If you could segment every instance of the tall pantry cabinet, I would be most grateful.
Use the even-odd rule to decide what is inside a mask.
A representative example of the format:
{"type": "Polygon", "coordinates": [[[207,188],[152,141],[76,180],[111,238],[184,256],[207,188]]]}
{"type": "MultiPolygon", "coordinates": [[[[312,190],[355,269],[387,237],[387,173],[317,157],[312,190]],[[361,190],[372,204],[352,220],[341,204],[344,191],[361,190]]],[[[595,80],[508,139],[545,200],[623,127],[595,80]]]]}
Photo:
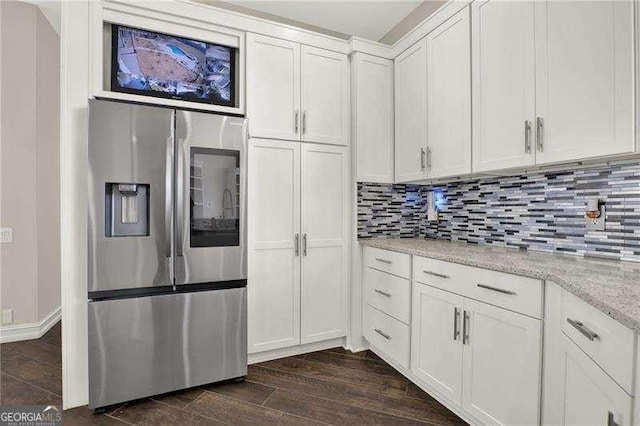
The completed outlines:
{"type": "Polygon", "coordinates": [[[345,54],[266,36],[249,34],[247,38],[247,114],[250,128],[248,193],[249,217],[248,242],[249,249],[248,318],[249,353],[253,354],[318,342],[346,336],[348,323],[347,317],[349,254],[348,250],[350,197],[349,130],[349,62],[345,54]]]}

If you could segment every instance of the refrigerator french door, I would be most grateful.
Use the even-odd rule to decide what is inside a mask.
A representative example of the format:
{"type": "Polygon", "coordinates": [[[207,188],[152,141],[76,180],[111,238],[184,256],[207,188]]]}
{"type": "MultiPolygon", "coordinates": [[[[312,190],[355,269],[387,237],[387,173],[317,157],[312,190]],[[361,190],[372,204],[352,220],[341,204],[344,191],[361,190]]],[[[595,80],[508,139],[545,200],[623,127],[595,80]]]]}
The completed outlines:
{"type": "Polygon", "coordinates": [[[91,100],[89,114],[89,222],[88,227],[89,407],[96,408],[134,399],[247,375],[246,312],[246,121],[241,118],[99,100],[91,100]]]}

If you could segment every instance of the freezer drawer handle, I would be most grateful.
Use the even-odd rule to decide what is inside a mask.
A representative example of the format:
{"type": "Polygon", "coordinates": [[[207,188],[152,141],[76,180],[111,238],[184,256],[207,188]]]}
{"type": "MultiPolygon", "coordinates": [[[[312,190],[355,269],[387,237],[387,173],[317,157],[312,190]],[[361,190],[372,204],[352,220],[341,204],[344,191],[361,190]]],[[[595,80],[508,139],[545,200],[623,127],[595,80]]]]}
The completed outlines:
{"type": "Polygon", "coordinates": [[[390,298],[392,295],[389,293],[379,289],[375,289],[375,292],[382,295],[383,296],[390,298]]]}
{"type": "Polygon", "coordinates": [[[423,270],[423,273],[437,277],[445,279],[449,279],[450,277],[447,275],[431,271],[427,270],[423,270]]]}
{"type": "Polygon", "coordinates": [[[592,341],[599,339],[599,335],[596,333],[587,328],[582,322],[569,318],[567,318],[567,322],[571,325],[576,329],[588,339],[592,341]]]}
{"type": "Polygon", "coordinates": [[[506,289],[499,288],[483,284],[477,284],[477,287],[485,289],[504,294],[511,295],[515,295],[518,294],[514,291],[506,289]]]}
{"type": "Polygon", "coordinates": [[[386,339],[389,340],[391,339],[390,335],[385,333],[379,329],[375,328],[374,331],[386,339]]]}

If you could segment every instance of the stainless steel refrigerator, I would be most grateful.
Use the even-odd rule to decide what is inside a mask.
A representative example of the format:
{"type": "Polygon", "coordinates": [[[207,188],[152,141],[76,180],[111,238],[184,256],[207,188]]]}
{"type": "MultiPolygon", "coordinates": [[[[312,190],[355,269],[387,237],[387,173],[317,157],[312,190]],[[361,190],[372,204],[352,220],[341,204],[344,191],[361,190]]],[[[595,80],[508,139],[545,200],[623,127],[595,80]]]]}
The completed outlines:
{"type": "Polygon", "coordinates": [[[213,382],[245,376],[247,371],[246,290],[246,161],[247,127],[245,118],[241,118],[92,99],[89,112],[88,334],[89,338],[89,406],[95,409],[121,402],[213,382]]]}

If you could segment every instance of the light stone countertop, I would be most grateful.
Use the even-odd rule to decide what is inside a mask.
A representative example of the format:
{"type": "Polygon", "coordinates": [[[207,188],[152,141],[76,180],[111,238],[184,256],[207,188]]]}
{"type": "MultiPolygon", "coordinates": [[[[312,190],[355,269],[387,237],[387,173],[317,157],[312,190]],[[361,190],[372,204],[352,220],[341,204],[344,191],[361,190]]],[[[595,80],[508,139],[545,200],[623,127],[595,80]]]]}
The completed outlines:
{"type": "Polygon", "coordinates": [[[471,245],[461,242],[416,238],[375,238],[358,240],[363,245],[445,261],[554,282],[598,309],[636,332],[640,334],[640,263],[611,260],[604,260],[552,253],[548,253],[496,247],[471,245]]]}

